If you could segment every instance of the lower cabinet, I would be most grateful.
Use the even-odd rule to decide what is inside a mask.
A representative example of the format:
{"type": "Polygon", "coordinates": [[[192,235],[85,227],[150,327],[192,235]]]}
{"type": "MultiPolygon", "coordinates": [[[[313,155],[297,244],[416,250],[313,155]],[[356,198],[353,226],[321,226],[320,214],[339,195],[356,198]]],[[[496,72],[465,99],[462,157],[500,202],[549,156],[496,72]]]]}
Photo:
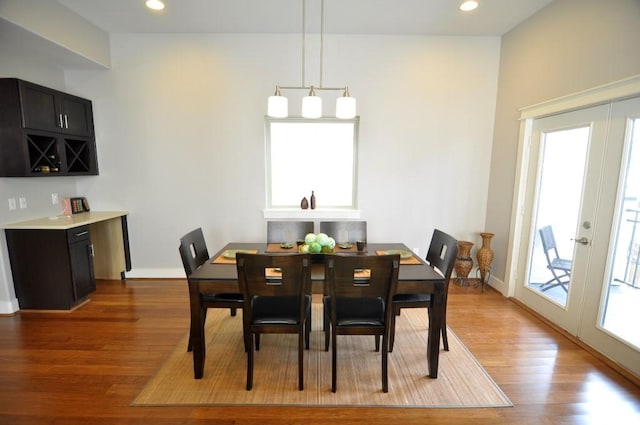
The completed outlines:
{"type": "Polygon", "coordinates": [[[86,299],[96,289],[93,262],[93,249],[89,225],[64,230],[18,229],[5,229],[16,295],[21,309],[69,310],[86,299]]]}

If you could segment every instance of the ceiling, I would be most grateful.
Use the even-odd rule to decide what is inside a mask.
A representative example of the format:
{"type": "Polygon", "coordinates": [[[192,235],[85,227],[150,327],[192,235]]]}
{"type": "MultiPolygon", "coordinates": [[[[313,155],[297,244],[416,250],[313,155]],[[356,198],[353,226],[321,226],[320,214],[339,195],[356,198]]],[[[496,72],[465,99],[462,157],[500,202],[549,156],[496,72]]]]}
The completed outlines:
{"type": "MultiPolygon", "coordinates": [[[[302,33],[302,0],[164,0],[166,7],[162,12],[155,12],[146,8],[143,0],[57,0],[62,4],[108,33],[302,33]]],[[[480,5],[475,11],[464,13],[457,9],[462,0],[324,0],[324,32],[342,34],[412,34],[476,36],[501,36],[550,3],[553,0],[478,0],[480,5]]],[[[306,0],[306,32],[312,33],[320,31],[321,0],[306,0]]]]}

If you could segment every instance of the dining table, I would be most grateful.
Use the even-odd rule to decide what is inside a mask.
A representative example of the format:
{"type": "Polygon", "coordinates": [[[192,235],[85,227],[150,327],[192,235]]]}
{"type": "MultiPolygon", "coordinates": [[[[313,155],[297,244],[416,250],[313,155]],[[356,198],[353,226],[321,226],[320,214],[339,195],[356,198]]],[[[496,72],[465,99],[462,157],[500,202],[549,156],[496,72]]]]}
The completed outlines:
{"type": "MultiPolygon", "coordinates": [[[[231,254],[240,251],[274,255],[298,252],[295,244],[231,242],[227,244],[188,277],[191,321],[191,336],[194,373],[194,378],[199,380],[203,377],[206,352],[204,325],[206,315],[200,299],[203,294],[224,293],[240,293],[235,260],[231,254]]],[[[407,246],[401,243],[368,243],[364,252],[358,252],[353,244],[346,245],[336,246],[335,253],[349,255],[378,255],[386,253],[402,252],[398,278],[397,293],[431,294],[427,349],[428,375],[432,378],[437,378],[440,347],[440,338],[445,299],[444,295],[445,283],[444,277],[419,257],[411,252],[407,246]]],[[[323,293],[324,279],[324,265],[322,261],[324,254],[313,254],[311,271],[312,289],[314,293],[323,293]]]]}

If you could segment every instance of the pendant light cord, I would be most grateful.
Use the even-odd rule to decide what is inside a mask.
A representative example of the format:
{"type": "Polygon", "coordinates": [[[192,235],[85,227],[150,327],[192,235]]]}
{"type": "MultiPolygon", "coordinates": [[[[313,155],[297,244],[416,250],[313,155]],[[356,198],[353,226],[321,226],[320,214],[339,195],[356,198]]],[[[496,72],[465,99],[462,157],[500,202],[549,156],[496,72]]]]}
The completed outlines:
{"type": "Polygon", "coordinates": [[[320,39],[320,68],[319,87],[322,88],[323,86],[322,78],[323,76],[323,49],[324,19],[324,0],[321,0],[321,16],[320,39]]]}
{"type": "Polygon", "coordinates": [[[305,55],[306,37],[305,39],[306,31],[306,0],[302,0],[302,60],[301,67],[302,83],[302,87],[306,87],[305,80],[305,55]]]}
{"type": "MultiPolygon", "coordinates": [[[[302,0],[302,56],[301,71],[302,87],[306,87],[305,74],[306,50],[306,0],[302,0]]],[[[319,83],[318,88],[323,88],[323,63],[324,29],[324,0],[321,0],[321,10],[320,33],[320,42],[319,83]]]]}

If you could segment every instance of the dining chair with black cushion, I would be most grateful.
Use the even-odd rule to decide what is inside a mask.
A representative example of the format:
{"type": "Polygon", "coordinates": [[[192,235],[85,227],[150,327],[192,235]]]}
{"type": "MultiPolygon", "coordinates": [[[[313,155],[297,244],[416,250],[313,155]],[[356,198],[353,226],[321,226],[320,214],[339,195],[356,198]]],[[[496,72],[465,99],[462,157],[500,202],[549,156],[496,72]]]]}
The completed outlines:
{"type": "Polygon", "coordinates": [[[548,225],[539,229],[542,244],[544,253],[547,263],[547,267],[552,274],[552,278],[540,287],[541,291],[545,291],[560,286],[564,291],[568,293],[568,286],[570,282],[572,263],[571,259],[560,258],[552,226],[548,225]]]}
{"type": "Polygon", "coordinates": [[[337,243],[354,243],[359,240],[366,241],[367,237],[367,221],[352,221],[321,221],[319,226],[320,232],[334,238],[337,243]]]}
{"type": "Polygon", "coordinates": [[[361,256],[336,254],[325,256],[325,283],[328,287],[328,297],[326,301],[329,311],[330,332],[332,343],[332,393],[337,391],[337,337],[343,335],[374,335],[382,338],[381,360],[382,364],[382,384],[383,392],[388,392],[388,347],[392,312],[388,307],[397,288],[400,259],[400,255],[361,256]]]}
{"type": "Polygon", "coordinates": [[[304,240],[306,235],[309,233],[314,233],[314,221],[267,221],[267,243],[295,243],[298,241],[304,240]]]}
{"type": "MultiPolygon", "coordinates": [[[[439,273],[443,276],[445,281],[444,292],[444,306],[442,311],[441,332],[445,351],[449,351],[449,347],[447,333],[446,314],[449,283],[454,266],[457,254],[457,240],[451,236],[435,228],[426,257],[426,262],[439,273]]],[[[431,294],[408,294],[398,293],[393,298],[392,306],[393,312],[392,319],[391,334],[389,344],[389,350],[393,351],[395,335],[395,324],[396,316],[400,315],[401,308],[424,308],[429,309],[431,302],[431,294]]]]}
{"type": "MultiPolygon", "coordinates": [[[[197,228],[183,236],[180,240],[179,251],[187,279],[197,269],[209,259],[209,255],[203,233],[201,228],[197,228]]],[[[243,307],[243,296],[239,293],[217,293],[213,294],[200,294],[200,307],[202,310],[203,323],[198,325],[202,327],[206,319],[206,312],[208,308],[229,308],[232,316],[236,316],[236,310],[243,307]]],[[[192,351],[191,336],[191,331],[189,334],[188,351],[192,351]]],[[[191,322],[191,330],[197,325],[191,322]]]]}
{"type": "Polygon", "coordinates": [[[245,344],[247,348],[247,376],[246,389],[251,391],[253,384],[254,354],[254,340],[256,352],[260,347],[260,334],[274,333],[281,334],[298,334],[298,355],[299,391],[304,389],[303,344],[309,349],[309,339],[311,311],[311,279],[310,275],[311,259],[310,254],[298,254],[276,255],[238,253],[236,257],[238,280],[244,299],[243,320],[245,344]]]}
{"type": "MultiPolygon", "coordinates": [[[[319,225],[319,229],[321,233],[324,233],[333,238],[339,244],[354,243],[357,241],[366,241],[367,237],[367,221],[362,221],[347,220],[345,221],[321,221],[319,225]]],[[[323,329],[326,333],[328,329],[328,322],[329,320],[326,307],[322,310],[325,312],[323,319],[323,329]]],[[[376,348],[379,340],[376,338],[376,348]]],[[[326,336],[327,342],[329,338],[328,333],[326,336]]]]}

